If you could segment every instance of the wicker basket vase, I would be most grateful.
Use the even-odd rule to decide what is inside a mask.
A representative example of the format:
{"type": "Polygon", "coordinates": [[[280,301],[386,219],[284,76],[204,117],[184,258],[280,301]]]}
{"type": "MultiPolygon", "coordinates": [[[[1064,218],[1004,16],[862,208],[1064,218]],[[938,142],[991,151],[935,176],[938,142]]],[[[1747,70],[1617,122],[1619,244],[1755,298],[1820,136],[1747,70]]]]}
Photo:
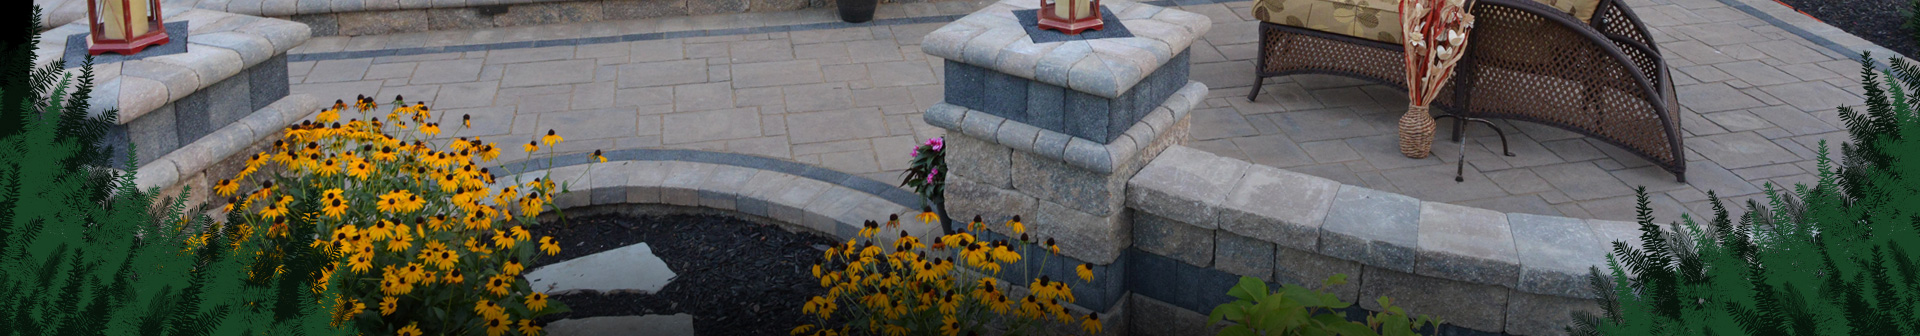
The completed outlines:
{"type": "Polygon", "coordinates": [[[1401,153],[1408,158],[1419,159],[1425,158],[1431,154],[1431,147],[1435,137],[1436,125],[1433,118],[1429,114],[1427,106],[1410,105],[1408,111],[1399,119],[1399,145],[1401,153]]]}

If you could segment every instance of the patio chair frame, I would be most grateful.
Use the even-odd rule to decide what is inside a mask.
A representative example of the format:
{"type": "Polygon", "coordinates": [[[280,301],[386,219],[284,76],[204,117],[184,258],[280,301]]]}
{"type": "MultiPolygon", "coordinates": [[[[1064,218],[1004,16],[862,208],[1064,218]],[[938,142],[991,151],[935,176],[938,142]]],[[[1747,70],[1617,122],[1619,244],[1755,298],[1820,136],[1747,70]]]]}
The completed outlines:
{"type": "MultiPolygon", "coordinates": [[[[1666,170],[1684,184],[1686,164],[1678,107],[1668,68],[1640,19],[1619,0],[1601,0],[1590,23],[1532,0],[1478,0],[1469,5],[1476,18],[1466,54],[1456,68],[1456,75],[1438,94],[1432,108],[1456,117],[1452,139],[1460,142],[1462,125],[1469,118],[1507,119],[1534,122],[1567,130],[1615,145],[1666,170]]],[[[1261,21],[1257,75],[1247,99],[1255,100],[1266,78],[1296,74],[1326,74],[1360,79],[1406,90],[1402,45],[1261,21]]]]}

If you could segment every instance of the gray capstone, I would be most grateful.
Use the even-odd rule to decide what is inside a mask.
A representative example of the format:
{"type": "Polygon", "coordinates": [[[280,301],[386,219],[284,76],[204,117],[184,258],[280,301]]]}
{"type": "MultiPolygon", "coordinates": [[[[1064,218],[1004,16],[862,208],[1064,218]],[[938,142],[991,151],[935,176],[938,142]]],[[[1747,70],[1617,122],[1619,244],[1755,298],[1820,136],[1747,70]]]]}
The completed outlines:
{"type": "Polygon", "coordinates": [[[1337,195],[1323,224],[1319,251],[1326,255],[1361,262],[1368,265],[1405,272],[1413,272],[1418,231],[1419,200],[1411,197],[1347,185],[1343,185],[1337,195]]]}
{"type": "Polygon", "coordinates": [[[1262,165],[1249,165],[1245,175],[1227,196],[1221,206],[1218,223],[1223,230],[1296,249],[1313,251],[1318,249],[1318,232],[1341,184],[1335,181],[1262,165]]]}
{"type": "Polygon", "coordinates": [[[1506,214],[1495,211],[1436,202],[1423,202],[1419,220],[1417,274],[1448,279],[1512,287],[1517,279],[1520,269],[1508,223],[1506,214]]]}
{"type": "Polygon", "coordinates": [[[1250,164],[1246,162],[1222,157],[1190,148],[1178,147],[1162,152],[1158,158],[1139,171],[1128,183],[1127,196],[1127,205],[1140,211],[1191,224],[1210,230],[1218,227],[1215,216],[1222,202],[1250,164]]]}
{"type": "Polygon", "coordinates": [[[1507,214],[1522,269],[1515,290],[1531,293],[1548,294],[1560,296],[1590,298],[1594,295],[1585,277],[1591,267],[1604,265],[1604,256],[1611,250],[1602,245],[1583,220],[1571,218],[1517,213],[1507,214]]]}

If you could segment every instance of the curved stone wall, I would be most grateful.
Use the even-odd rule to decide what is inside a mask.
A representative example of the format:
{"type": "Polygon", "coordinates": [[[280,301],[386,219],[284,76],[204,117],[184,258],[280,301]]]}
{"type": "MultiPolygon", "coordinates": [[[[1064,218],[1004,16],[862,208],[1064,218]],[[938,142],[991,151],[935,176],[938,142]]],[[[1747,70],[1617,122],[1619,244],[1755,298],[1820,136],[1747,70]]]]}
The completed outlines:
{"type": "MultiPolygon", "coordinates": [[[[1233,159],[1178,145],[1165,151],[1128,182],[1127,205],[1134,213],[1133,248],[1199,268],[1206,268],[1283,283],[1314,284],[1336,272],[1349,275],[1350,284],[1332,289],[1344,300],[1358,301],[1369,310],[1381,309],[1372,299],[1385,294],[1412,313],[1434,315],[1460,327],[1481,331],[1529,335],[1560,334],[1572,310],[1596,311],[1585,277],[1590,266],[1605,267],[1605,256],[1614,240],[1638,246],[1637,223],[1500,212],[1436,202],[1339,183],[1327,179],[1233,159]]],[[[1210,311],[1211,307],[1181,307],[1200,312],[1210,311]]]]}

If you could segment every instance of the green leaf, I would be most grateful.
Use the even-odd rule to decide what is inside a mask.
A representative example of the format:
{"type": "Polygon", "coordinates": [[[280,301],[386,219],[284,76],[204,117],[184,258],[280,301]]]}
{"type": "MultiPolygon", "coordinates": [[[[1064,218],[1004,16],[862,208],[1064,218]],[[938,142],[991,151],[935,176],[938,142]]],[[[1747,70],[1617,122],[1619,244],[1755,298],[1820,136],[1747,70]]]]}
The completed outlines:
{"type": "Polygon", "coordinates": [[[1347,276],[1343,274],[1336,273],[1327,279],[1323,281],[1323,289],[1332,286],[1343,285],[1347,283],[1347,276]]]}
{"type": "Polygon", "coordinates": [[[1258,334],[1244,326],[1240,325],[1229,325],[1221,330],[1217,335],[1224,336],[1259,336],[1258,334]]]}
{"type": "Polygon", "coordinates": [[[1264,282],[1256,278],[1242,276],[1237,285],[1230,289],[1228,294],[1233,297],[1243,300],[1250,301],[1257,301],[1261,298],[1265,297],[1269,292],[1267,287],[1264,282]]]}

